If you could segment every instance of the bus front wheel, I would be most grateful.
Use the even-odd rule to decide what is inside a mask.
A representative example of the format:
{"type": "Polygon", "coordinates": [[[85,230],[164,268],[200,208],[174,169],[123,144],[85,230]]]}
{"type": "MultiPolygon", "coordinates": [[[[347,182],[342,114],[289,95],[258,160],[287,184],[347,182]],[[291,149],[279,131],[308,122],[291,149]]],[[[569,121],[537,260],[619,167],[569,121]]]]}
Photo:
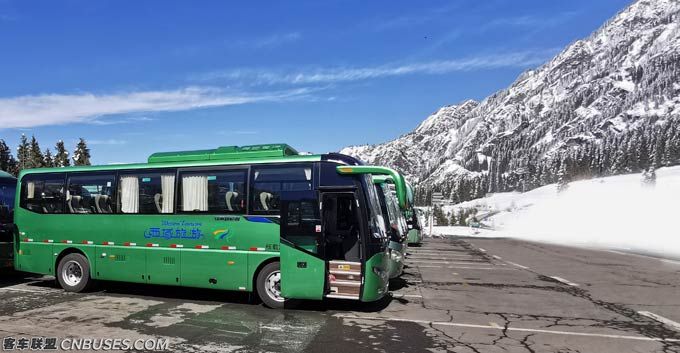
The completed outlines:
{"type": "Polygon", "coordinates": [[[286,301],[282,296],[281,291],[281,279],[280,262],[273,262],[264,266],[257,276],[256,285],[258,295],[266,307],[278,309],[284,308],[286,301]]]}
{"type": "Polygon", "coordinates": [[[90,277],[90,266],[86,257],[77,253],[73,253],[67,255],[62,258],[58,265],[57,272],[57,280],[63,289],[69,292],[81,292],[86,290],[90,285],[92,281],[90,277]]]}

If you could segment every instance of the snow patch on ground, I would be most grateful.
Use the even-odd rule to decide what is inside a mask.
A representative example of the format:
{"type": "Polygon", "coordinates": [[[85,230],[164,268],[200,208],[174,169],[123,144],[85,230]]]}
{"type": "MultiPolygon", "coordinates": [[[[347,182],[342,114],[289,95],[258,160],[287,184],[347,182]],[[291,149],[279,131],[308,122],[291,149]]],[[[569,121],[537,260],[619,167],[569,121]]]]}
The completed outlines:
{"type": "Polygon", "coordinates": [[[434,234],[444,234],[470,236],[504,236],[544,242],[643,252],[680,257],[680,238],[678,234],[678,205],[680,198],[680,167],[657,169],[657,181],[654,187],[642,186],[640,173],[572,182],[564,192],[558,194],[554,184],[535,189],[526,193],[500,193],[444,208],[444,212],[454,211],[460,208],[478,208],[478,215],[493,214],[481,222],[496,231],[484,230],[474,235],[474,230],[464,227],[435,227],[434,234]]]}

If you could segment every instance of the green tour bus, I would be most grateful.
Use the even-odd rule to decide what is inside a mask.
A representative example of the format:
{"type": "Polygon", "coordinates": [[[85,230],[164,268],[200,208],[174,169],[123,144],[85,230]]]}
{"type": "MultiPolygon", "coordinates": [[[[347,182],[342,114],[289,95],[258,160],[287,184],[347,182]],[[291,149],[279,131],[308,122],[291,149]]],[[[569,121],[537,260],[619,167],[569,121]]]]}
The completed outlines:
{"type": "MultiPolygon", "coordinates": [[[[307,299],[340,298],[367,302],[379,300],[388,292],[388,241],[379,200],[371,179],[372,174],[398,175],[391,169],[364,165],[357,159],[342,154],[302,155],[286,144],[231,146],[208,150],[156,153],[150,156],[147,163],[138,164],[32,169],[20,172],[15,208],[15,268],[22,271],[55,276],[65,291],[82,292],[95,280],[106,280],[256,292],[267,307],[283,308],[288,299],[307,299]]],[[[405,185],[397,185],[401,203],[407,204],[405,185]]]]}
{"type": "Polygon", "coordinates": [[[407,228],[404,216],[400,209],[396,195],[393,190],[392,177],[384,175],[373,175],[373,180],[380,202],[386,229],[390,238],[388,245],[389,258],[387,267],[390,279],[396,278],[402,274],[404,265],[405,242],[407,235],[407,228]]]}
{"type": "Polygon", "coordinates": [[[419,215],[414,205],[413,201],[414,197],[413,188],[411,184],[407,182],[407,189],[410,206],[404,213],[407,221],[408,229],[407,244],[412,245],[417,245],[421,244],[422,240],[422,224],[419,218],[419,215]]]}
{"type": "Polygon", "coordinates": [[[13,214],[16,186],[16,178],[9,174],[3,171],[0,171],[0,270],[10,269],[13,265],[13,214]]]}

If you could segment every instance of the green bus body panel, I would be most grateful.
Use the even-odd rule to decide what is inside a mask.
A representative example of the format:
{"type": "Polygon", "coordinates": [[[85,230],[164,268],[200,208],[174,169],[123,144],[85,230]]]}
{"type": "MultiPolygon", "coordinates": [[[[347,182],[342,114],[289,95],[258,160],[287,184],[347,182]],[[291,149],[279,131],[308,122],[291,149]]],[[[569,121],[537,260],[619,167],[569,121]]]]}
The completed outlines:
{"type": "Polygon", "coordinates": [[[246,290],[247,286],[247,282],[248,256],[247,252],[241,251],[199,250],[191,249],[182,249],[182,285],[192,287],[210,288],[230,290],[246,290]]]}
{"type": "Polygon", "coordinates": [[[15,269],[22,271],[50,275],[54,274],[53,244],[47,243],[26,243],[15,256],[15,269]]]}
{"type": "Polygon", "coordinates": [[[314,299],[321,300],[324,294],[326,271],[326,263],[325,261],[297,249],[285,243],[282,243],[280,252],[281,256],[281,288],[283,297],[291,299],[314,299]]]}
{"type": "Polygon", "coordinates": [[[160,215],[38,214],[19,208],[14,215],[21,235],[17,246],[15,268],[22,271],[51,275],[55,274],[56,259],[65,251],[80,250],[90,261],[92,278],[106,280],[249,291],[253,290],[252,282],[257,270],[262,263],[279,257],[279,225],[272,222],[254,222],[241,215],[206,215],[174,214],[160,215]],[[222,249],[231,246],[236,250],[222,249]],[[171,248],[180,244],[182,248],[171,248]],[[195,249],[202,245],[205,249],[195,249]],[[251,247],[259,251],[250,251],[251,247]]]}
{"type": "Polygon", "coordinates": [[[380,299],[388,293],[389,280],[388,275],[388,255],[385,251],[372,256],[371,258],[366,261],[364,271],[364,282],[361,301],[368,302],[376,301],[380,299]]]}
{"type": "Polygon", "coordinates": [[[172,285],[177,285],[181,284],[180,278],[182,278],[180,274],[181,266],[184,255],[180,249],[166,249],[146,248],[146,257],[145,272],[147,275],[146,282],[151,284],[172,285]]]}
{"type": "Polygon", "coordinates": [[[96,251],[95,260],[95,274],[94,278],[100,279],[140,283],[146,283],[146,248],[142,247],[104,246],[95,246],[96,251]]]}
{"type": "Polygon", "coordinates": [[[420,244],[422,241],[421,231],[416,229],[410,229],[408,233],[408,243],[411,244],[420,244]]]}

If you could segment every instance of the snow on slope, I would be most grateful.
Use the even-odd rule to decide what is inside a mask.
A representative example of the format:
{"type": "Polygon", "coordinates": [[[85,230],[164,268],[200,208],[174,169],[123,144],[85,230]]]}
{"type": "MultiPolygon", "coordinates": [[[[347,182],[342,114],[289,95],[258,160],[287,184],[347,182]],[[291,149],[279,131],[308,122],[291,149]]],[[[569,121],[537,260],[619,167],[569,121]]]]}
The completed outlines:
{"type": "Polygon", "coordinates": [[[396,168],[406,175],[411,182],[418,182],[421,175],[429,175],[432,169],[437,167],[443,162],[453,157],[461,141],[461,137],[466,136],[470,128],[466,121],[466,117],[471,110],[478,106],[478,102],[469,100],[456,105],[445,106],[431,115],[417,127],[414,131],[402,136],[395,140],[379,145],[352,146],[342,149],[340,153],[351,155],[359,158],[369,164],[384,165],[396,168]]]}
{"type": "MultiPolygon", "coordinates": [[[[669,121],[676,125],[680,119],[680,52],[680,0],[638,0],[622,11],[587,38],[574,42],[542,67],[522,73],[511,86],[492,95],[480,103],[469,101],[459,105],[445,107],[429,117],[415,130],[395,140],[383,144],[345,148],[341,152],[357,156],[372,164],[383,164],[403,171],[421,192],[434,189],[453,199],[457,186],[449,181],[462,175],[463,169],[450,167],[452,162],[474,172],[487,172],[489,192],[504,191],[546,184],[555,181],[549,177],[533,181],[528,170],[549,170],[545,174],[554,175],[558,171],[549,169],[560,164],[551,160],[564,161],[566,153],[575,153],[575,148],[589,158],[595,159],[598,147],[607,149],[607,153],[628,153],[630,139],[640,128],[669,121]],[[489,156],[494,163],[480,163],[479,156],[489,156]],[[513,172],[521,180],[521,184],[512,179],[513,172]]],[[[656,131],[649,131],[646,144],[654,138],[670,139],[656,131]]],[[[673,155],[669,164],[676,164],[677,155],[673,155]]],[[[614,169],[614,165],[604,165],[604,169],[614,169]]],[[[608,156],[605,161],[614,160],[608,156]]]]}
{"type": "Polygon", "coordinates": [[[656,185],[652,187],[642,186],[640,173],[573,182],[563,193],[557,193],[555,183],[524,193],[502,193],[448,207],[444,211],[449,211],[453,208],[478,208],[481,214],[491,210],[502,211],[485,222],[496,227],[496,236],[507,236],[543,242],[629,250],[676,256],[680,256],[680,219],[678,215],[680,200],[680,166],[658,169],[656,185]]]}

